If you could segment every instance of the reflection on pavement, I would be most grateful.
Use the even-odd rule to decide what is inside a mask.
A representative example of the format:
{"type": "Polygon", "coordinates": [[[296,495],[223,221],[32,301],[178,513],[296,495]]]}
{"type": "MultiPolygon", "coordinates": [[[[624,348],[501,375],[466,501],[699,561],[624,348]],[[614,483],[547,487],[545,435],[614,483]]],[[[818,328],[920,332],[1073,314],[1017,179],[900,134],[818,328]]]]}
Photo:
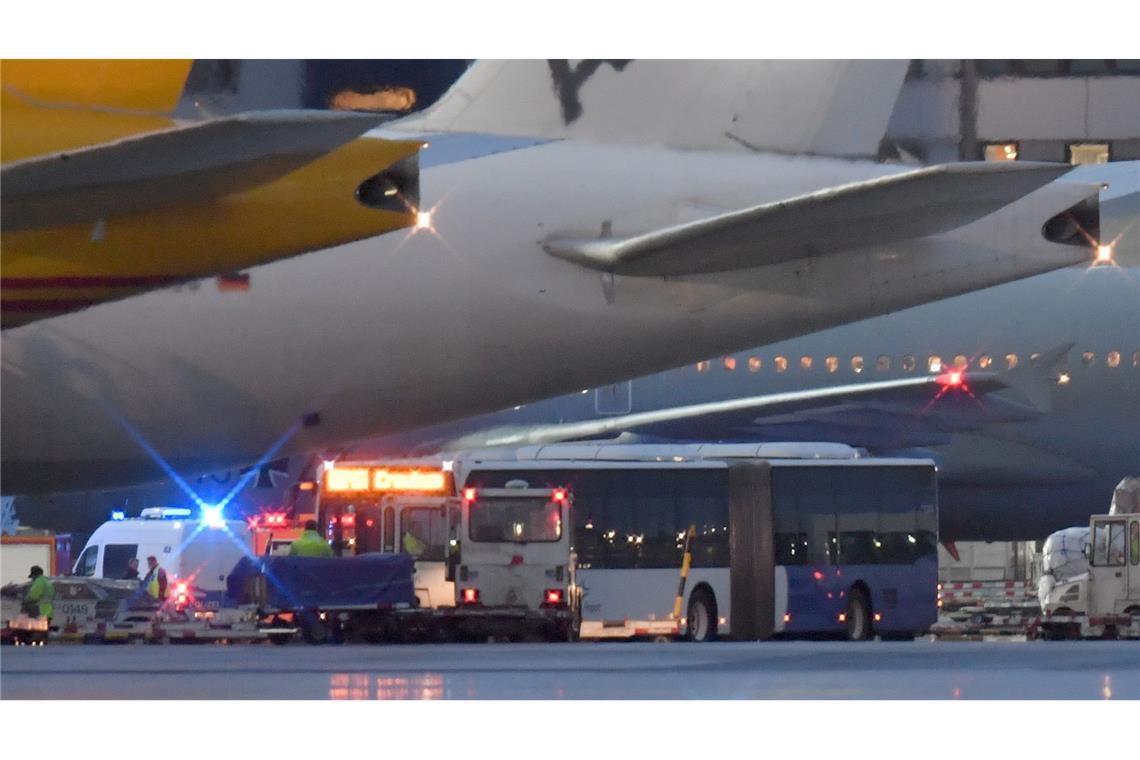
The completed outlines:
{"type": "Polygon", "coordinates": [[[434,673],[400,676],[373,676],[363,673],[330,673],[328,695],[330,700],[438,700],[444,697],[442,674],[434,673]]]}

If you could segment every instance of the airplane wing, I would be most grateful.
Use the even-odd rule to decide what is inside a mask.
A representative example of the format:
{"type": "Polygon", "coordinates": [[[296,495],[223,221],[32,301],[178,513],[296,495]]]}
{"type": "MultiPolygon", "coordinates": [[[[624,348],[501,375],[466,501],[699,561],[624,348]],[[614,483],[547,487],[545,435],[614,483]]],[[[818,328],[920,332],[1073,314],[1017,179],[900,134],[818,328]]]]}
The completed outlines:
{"type": "Polygon", "coordinates": [[[1048,386],[1056,381],[1056,367],[1073,346],[1069,342],[1041,354],[1036,362],[1014,370],[999,373],[950,370],[939,374],[760,395],[575,422],[486,431],[449,444],[454,448],[478,446],[522,445],[613,438],[626,434],[688,440],[834,440],[878,450],[934,445],[946,442],[950,435],[975,430],[1000,422],[1031,420],[1049,409],[1048,386]]]}
{"type": "Polygon", "coordinates": [[[0,168],[0,220],[6,232],[35,227],[87,222],[118,214],[133,213],[165,206],[198,202],[248,190],[281,177],[351,141],[382,121],[376,115],[317,111],[267,111],[215,119],[132,136],[110,142],[13,161],[0,168]]]}
{"type": "Polygon", "coordinates": [[[940,165],[828,189],[781,201],[770,203],[628,238],[559,239],[546,242],[545,252],[592,269],[630,276],[657,276],[711,273],[769,265],[795,259],[942,233],[966,225],[1023,197],[1071,170],[1068,165],[1022,162],[981,162],[940,165]]]}

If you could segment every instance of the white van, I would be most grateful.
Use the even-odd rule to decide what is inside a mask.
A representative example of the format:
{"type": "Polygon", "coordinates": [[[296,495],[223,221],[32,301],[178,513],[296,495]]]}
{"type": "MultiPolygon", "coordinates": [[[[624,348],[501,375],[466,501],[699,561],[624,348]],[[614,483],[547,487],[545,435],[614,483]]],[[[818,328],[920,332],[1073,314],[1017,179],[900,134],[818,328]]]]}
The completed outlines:
{"type": "Polygon", "coordinates": [[[147,573],[147,557],[153,555],[167,574],[169,585],[181,580],[190,584],[207,607],[220,607],[226,588],[226,577],[242,557],[253,553],[252,539],[248,525],[242,521],[226,521],[208,522],[191,519],[190,509],[156,508],[143,509],[140,517],[114,519],[103,524],[94,532],[76,561],[73,570],[73,575],[109,579],[123,579],[131,558],[138,558],[140,579],[147,573]]]}

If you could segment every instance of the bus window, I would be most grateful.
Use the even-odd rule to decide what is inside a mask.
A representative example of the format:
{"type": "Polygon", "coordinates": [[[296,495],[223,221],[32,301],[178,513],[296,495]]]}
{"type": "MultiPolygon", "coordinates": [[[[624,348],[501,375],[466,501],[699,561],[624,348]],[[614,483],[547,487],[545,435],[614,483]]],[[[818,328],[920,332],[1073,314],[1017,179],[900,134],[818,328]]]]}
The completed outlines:
{"type": "Polygon", "coordinates": [[[104,578],[115,579],[120,579],[124,577],[130,559],[138,557],[138,544],[121,545],[108,544],[105,548],[102,574],[104,578]]]}
{"type": "Polygon", "coordinates": [[[1140,521],[1133,521],[1130,527],[1130,564],[1135,565],[1140,564],[1140,521]]]}
{"type": "Polygon", "coordinates": [[[838,533],[838,563],[845,565],[875,564],[878,560],[876,543],[878,524],[878,488],[875,482],[879,475],[870,468],[839,467],[831,468],[838,533]]]}
{"type": "Polygon", "coordinates": [[[77,561],[75,567],[75,575],[86,577],[93,577],[96,571],[99,545],[93,545],[86,548],[77,561]]]}
{"type": "Polygon", "coordinates": [[[445,559],[447,535],[446,515],[437,507],[405,508],[401,513],[401,544],[399,548],[400,553],[414,554],[418,559],[429,561],[441,561],[445,559]]]}
{"type": "Polygon", "coordinates": [[[395,512],[394,508],[389,506],[383,510],[383,528],[382,526],[383,546],[382,551],[391,553],[395,551],[395,512]]]}

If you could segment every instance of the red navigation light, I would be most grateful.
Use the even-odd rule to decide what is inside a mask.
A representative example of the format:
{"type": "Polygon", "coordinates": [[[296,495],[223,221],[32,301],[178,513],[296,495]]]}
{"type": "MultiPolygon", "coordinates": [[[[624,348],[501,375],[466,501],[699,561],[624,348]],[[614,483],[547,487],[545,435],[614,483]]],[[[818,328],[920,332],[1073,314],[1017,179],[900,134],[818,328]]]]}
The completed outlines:
{"type": "Polygon", "coordinates": [[[463,497],[466,501],[470,502],[474,502],[477,497],[477,488],[469,487],[464,489],[463,493],[463,497]]]}
{"type": "Polygon", "coordinates": [[[555,488],[552,493],[552,501],[559,503],[564,503],[567,498],[567,491],[563,488],[555,488]]]}
{"type": "Polygon", "coordinates": [[[936,377],[936,382],[940,385],[947,388],[953,388],[962,387],[965,382],[965,377],[963,372],[959,370],[949,371],[936,377]]]}
{"type": "Polygon", "coordinates": [[[477,604],[479,601],[479,592],[477,588],[464,588],[462,592],[462,600],[464,604],[477,604]]]}

